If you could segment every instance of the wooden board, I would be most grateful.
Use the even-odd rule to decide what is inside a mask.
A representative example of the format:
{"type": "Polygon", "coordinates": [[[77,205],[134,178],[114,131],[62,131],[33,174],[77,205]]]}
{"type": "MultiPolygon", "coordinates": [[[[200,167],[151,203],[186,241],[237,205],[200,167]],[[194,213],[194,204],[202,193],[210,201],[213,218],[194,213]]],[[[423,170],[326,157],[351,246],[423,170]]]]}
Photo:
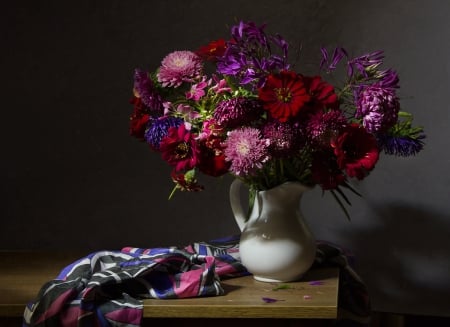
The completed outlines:
{"type": "MultiPolygon", "coordinates": [[[[214,297],[168,300],[144,300],[144,317],[165,318],[312,318],[335,319],[337,314],[338,279],[339,273],[338,268],[311,269],[300,282],[282,283],[288,288],[277,289],[281,284],[258,282],[250,276],[230,279],[221,281],[226,295],[214,297]],[[272,298],[276,302],[267,303],[262,298],[272,298]]],[[[45,283],[56,277],[63,268],[86,254],[18,251],[0,251],[0,317],[18,317],[22,316],[26,303],[35,299],[38,292],[45,283]]]]}

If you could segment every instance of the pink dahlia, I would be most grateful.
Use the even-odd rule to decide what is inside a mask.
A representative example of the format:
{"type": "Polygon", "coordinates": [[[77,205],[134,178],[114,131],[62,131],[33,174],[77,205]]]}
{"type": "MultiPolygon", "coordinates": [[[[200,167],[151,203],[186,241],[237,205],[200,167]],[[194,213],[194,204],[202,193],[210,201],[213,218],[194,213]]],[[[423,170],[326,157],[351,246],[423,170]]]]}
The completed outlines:
{"type": "Polygon", "coordinates": [[[163,138],[160,144],[160,150],[163,158],[167,163],[175,168],[175,172],[193,169],[198,162],[198,149],[195,140],[195,136],[186,129],[185,124],[182,124],[177,127],[170,127],[167,136],[163,138]]]}
{"type": "Polygon", "coordinates": [[[270,144],[270,140],[262,138],[259,130],[251,127],[245,127],[240,129],[229,132],[228,137],[224,143],[225,148],[224,152],[226,160],[231,162],[230,171],[239,176],[253,175],[257,169],[261,169],[264,163],[269,160],[268,149],[270,144]]]}
{"type": "Polygon", "coordinates": [[[202,70],[202,61],[200,57],[193,52],[189,51],[174,51],[166,56],[162,61],[161,66],[157,75],[158,81],[165,87],[178,87],[184,82],[192,82],[196,79],[200,78],[202,70]]]}

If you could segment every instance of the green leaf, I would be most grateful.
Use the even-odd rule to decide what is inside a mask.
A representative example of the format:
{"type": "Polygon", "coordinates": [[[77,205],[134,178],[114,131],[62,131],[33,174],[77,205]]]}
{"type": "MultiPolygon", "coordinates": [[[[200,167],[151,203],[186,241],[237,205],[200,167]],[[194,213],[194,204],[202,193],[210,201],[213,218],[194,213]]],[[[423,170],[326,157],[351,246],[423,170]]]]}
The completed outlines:
{"type": "Polygon", "coordinates": [[[287,289],[292,289],[293,287],[291,285],[287,284],[282,284],[278,285],[271,290],[275,291],[287,289]]]}

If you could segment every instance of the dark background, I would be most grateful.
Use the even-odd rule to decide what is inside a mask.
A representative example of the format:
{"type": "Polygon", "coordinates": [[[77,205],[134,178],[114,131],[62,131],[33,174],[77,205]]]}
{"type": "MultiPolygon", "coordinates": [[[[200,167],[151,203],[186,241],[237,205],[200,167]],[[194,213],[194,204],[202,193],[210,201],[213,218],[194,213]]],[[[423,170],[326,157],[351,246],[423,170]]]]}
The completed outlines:
{"type": "Polygon", "coordinates": [[[132,108],[130,104],[133,68],[154,70],[165,55],[174,50],[195,49],[211,40],[228,36],[230,26],[242,19],[268,24],[268,31],[280,33],[295,46],[302,44],[302,51],[296,69],[311,74],[320,60],[319,47],[341,45],[354,55],[383,48],[386,53],[386,67],[394,67],[400,75],[402,107],[415,115],[415,123],[426,126],[426,149],[414,158],[382,157],[375,171],[363,182],[355,185],[365,197],[354,199],[349,223],[331,197],[316,189],[305,196],[302,209],[317,238],[334,242],[353,250],[357,259],[357,271],[368,284],[374,310],[392,312],[444,316],[450,316],[450,269],[449,126],[450,27],[450,2],[434,0],[330,1],[247,1],[189,0],[153,1],[119,0],[31,1],[10,1],[2,5],[0,25],[1,42],[0,197],[0,249],[77,249],[92,251],[130,246],[147,247],[177,245],[238,233],[228,202],[229,178],[204,180],[208,191],[194,194],[178,193],[171,201],[166,200],[172,188],[167,165],[144,145],[128,135],[128,121],[132,108]]]}

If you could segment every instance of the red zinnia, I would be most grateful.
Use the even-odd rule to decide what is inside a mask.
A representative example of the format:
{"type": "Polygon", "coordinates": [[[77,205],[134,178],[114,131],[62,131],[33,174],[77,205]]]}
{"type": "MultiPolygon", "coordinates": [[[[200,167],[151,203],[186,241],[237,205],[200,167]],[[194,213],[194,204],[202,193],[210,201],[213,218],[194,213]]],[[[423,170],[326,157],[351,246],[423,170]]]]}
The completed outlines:
{"type": "Polygon", "coordinates": [[[292,71],[283,71],[278,74],[273,74],[269,75],[264,86],[259,89],[259,98],[263,103],[264,108],[269,111],[272,116],[282,122],[286,122],[290,117],[295,117],[310,99],[310,96],[307,92],[301,76],[292,71]]]}
{"type": "Polygon", "coordinates": [[[332,85],[322,80],[320,76],[316,76],[312,77],[304,77],[304,82],[308,91],[312,98],[312,105],[319,109],[328,108],[333,109],[337,109],[339,105],[338,98],[336,94],[332,85]]]}
{"type": "Polygon", "coordinates": [[[200,47],[196,52],[197,56],[198,55],[205,60],[211,61],[215,61],[217,57],[219,57],[223,55],[226,49],[226,42],[222,39],[217,39],[219,40],[211,41],[208,45],[200,47]]]}
{"type": "Polygon", "coordinates": [[[179,171],[188,170],[194,168],[198,161],[197,157],[198,155],[197,145],[193,135],[190,131],[186,129],[185,125],[183,123],[178,127],[170,127],[167,136],[163,138],[160,144],[160,149],[163,159],[168,162],[168,164],[175,167],[175,171],[179,171]]]}
{"type": "Polygon", "coordinates": [[[373,135],[367,132],[365,128],[356,124],[351,124],[344,129],[342,134],[340,134],[332,144],[339,168],[344,169],[349,177],[356,177],[360,180],[364,178],[374,167],[379,157],[379,151],[376,139],[373,135]]]}

